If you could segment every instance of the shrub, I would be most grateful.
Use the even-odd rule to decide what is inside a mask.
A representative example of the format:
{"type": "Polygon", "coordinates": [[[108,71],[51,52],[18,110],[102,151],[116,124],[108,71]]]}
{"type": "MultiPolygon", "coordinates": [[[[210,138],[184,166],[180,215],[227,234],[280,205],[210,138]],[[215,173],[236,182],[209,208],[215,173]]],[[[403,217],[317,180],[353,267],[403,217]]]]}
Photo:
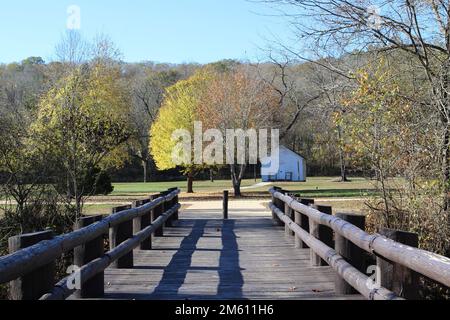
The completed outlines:
{"type": "MultiPolygon", "coordinates": [[[[13,236],[28,233],[51,229],[57,234],[62,234],[72,231],[76,214],[76,210],[71,206],[60,204],[58,195],[54,192],[50,191],[46,188],[40,192],[31,196],[22,208],[11,204],[4,205],[3,210],[4,214],[0,218],[0,256],[8,254],[8,239],[13,236]]],[[[57,261],[57,277],[61,278],[65,275],[68,265],[72,260],[69,254],[57,261]]],[[[4,284],[0,286],[0,299],[7,299],[8,285],[4,284]]]]}
{"type": "MultiPolygon", "coordinates": [[[[388,228],[416,233],[419,235],[419,248],[449,257],[450,257],[450,230],[447,220],[447,215],[442,206],[441,192],[430,187],[426,188],[414,189],[399,188],[388,192],[384,198],[373,198],[367,202],[370,212],[367,218],[367,227],[370,232],[376,232],[382,228],[388,228]]],[[[450,289],[431,280],[421,276],[421,287],[420,294],[423,299],[450,299],[450,289]]]]}

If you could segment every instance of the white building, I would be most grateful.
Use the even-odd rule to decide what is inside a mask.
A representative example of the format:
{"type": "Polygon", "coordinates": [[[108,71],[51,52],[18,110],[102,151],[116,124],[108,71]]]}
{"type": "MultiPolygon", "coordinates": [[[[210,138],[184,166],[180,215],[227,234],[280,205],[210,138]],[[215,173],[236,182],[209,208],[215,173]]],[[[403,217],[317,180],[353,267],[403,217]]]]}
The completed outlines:
{"type": "MultiPolygon", "coordinates": [[[[279,169],[276,175],[262,175],[262,182],[280,181],[306,182],[306,160],[299,154],[295,152],[284,146],[280,146],[279,157],[280,155],[279,164],[279,169]]],[[[266,164],[263,167],[270,167],[270,160],[267,164],[262,158],[262,162],[266,164]]]]}

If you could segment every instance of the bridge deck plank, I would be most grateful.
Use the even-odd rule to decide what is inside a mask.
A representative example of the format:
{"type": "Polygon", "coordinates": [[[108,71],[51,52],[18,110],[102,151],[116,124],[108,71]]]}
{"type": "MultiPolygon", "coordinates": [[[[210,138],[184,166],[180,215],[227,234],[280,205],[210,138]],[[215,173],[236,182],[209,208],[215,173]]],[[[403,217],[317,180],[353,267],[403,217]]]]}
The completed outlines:
{"type": "Polygon", "coordinates": [[[309,249],[294,249],[293,237],[285,237],[284,227],[275,227],[272,223],[270,213],[265,205],[259,201],[230,201],[230,220],[224,222],[221,218],[221,201],[187,203],[181,212],[180,219],[173,228],[166,228],[164,238],[154,238],[152,251],[135,251],[135,269],[106,269],[105,274],[105,299],[168,299],[172,300],[201,299],[328,299],[361,299],[360,295],[338,296],[334,293],[334,273],[330,267],[310,267],[309,249]]]}

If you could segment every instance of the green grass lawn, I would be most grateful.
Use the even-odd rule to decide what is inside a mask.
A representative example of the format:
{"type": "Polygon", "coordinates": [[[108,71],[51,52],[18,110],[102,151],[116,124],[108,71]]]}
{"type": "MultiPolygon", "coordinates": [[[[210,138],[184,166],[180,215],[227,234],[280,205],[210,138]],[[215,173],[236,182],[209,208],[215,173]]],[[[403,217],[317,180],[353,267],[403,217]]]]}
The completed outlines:
{"type": "MultiPolygon", "coordinates": [[[[351,181],[345,183],[337,182],[337,177],[311,177],[305,182],[276,182],[272,184],[261,187],[242,190],[243,194],[248,193],[264,195],[268,195],[268,189],[272,186],[278,186],[284,189],[298,193],[303,197],[316,198],[324,198],[347,199],[347,202],[339,202],[335,204],[342,207],[347,206],[355,207],[362,203],[361,199],[374,194],[375,190],[374,182],[363,178],[350,178],[351,181]],[[359,203],[349,203],[353,199],[359,203]]],[[[186,196],[186,181],[177,181],[175,182],[126,183],[114,183],[114,191],[111,195],[105,196],[98,196],[90,198],[85,205],[84,211],[89,214],[106,214],[110,213],[113,207],[127,203],[140,198],[146,197],[150,194],[164,191],[170,188],[179,187],[183,192],[182,196],[186,196]]],[[[200,197],[214,195],[219,196],[223,190],[232,189],[232,185],[230,180],[218,180],[214,182],[206,181],[194,181],[194,196],[200,197]]],[[[249,187],[261,182],[260,180],[249,179],[242,182],[242,187],[249,187]]],[[[0,205],[0,215],[3,213],[0,205]]]]}
{"type": "MultiPolygon", "coordinates": [[[[338,201],[332,205],[343,209],[352,208],[360,211],[364,201],[358,198],[363,198],[375,194],[375,187],[374,182],[363,178],[350,178],[351,181],[345,183],[337,182],[337,177],[311,177],[305,182],[278,182],[261,187],[242,190],[243,194],[248,193],[264,195],[268,195],[268,189],[274,185],[299,194],[304,197],[320,199],[331,198],[338,201]],[[344,199],[347,201],[339,201],[339,199],[344,199]]],[[[84,212],[88,214],[106,214],[110,213],[112,208],[116,206],[129,203],[133,200],[139,199],[148,196],[149,194],[164,191],[170,188],[179,187],[184,194],[181,196],[186,196],[186,181],[179,181],[177,182],[124,183],[114,183],[114,191],[111,195],[105,196],[99,196],[90,198],[85,205],[84,212]]],[[[231,189],[232,185],[230,180],[218,180],[213,183],[209,181],[195,181],[194,186],[195,196],[203,197],[213,195],[219,196],[223,190],[231,189]]],[[[242,182],[242,187],[249,187],[261,182],[259,179],[255,184],[255,179],[249,179],[242,182]]],[[[0,216],[2,213],[2,206],[0,206],[0,216]]]]}
{"type": "MultiPolygon", "coordinates": [[[[187,185],[187,181],[177,181],[175,182],[160,182],[138,183],[113,183],[114,190],[111,195],[115,196],[119,196],[139,194],[145,194],[159,192],[167,190],[167,189],[176,187],[180,188],[182,192],[186,192],[187,185]]],[[[230,180],[218,180],[214,182],[208,181],[194,181],[194,192],[217,192],[231,188],[232,188],[232,184],[230,180]]],[[[254,185],[255,183],[254,179],[252,180],[244,180],[242,183],[242,187],[254,185]]],[[[261,182],[260,180],[257,182],[261,182]]]]}
{"type": "MultiPolygon", "coordinates": [[[[338,182],[336,177],[311,177],[305,182],[276,182],[275,185],[286,190],[298,192],[303,196],[310,197],[366,197],[375,193],[375,185],[373,181],[363,178],[349,178],[351,182],[338,182]]],[[[262,187],[255,190],[264,190],[262,187]]]]}
{"type": "Polygon", "coordinates": [[[118,205],[112,204],[85,204],[83,208],[83,213],[87,215],[104,215],[111,214],[113,208],[117,206],[118,205]]]}
{"type": "MultiPolygon", "coordinates": [[[[374,182],[363,178],[350,178],[351,182],[342,183],[336,181],[337,177],[313,177],[304,182],[276,182],[271,184],[292,191],[297,191],[303,195],[313,197],[365,197],[374,193],[374,182]]],[[[182,192],[186,192],[186,181],[179,181],[177,182],[161,182],[139,183],[114,183],[114,191],[110,196],[134,196],[140,194],[145,195],[151,193],[160,192],[175,187],[179,187],[182,192]]],[[[214,182],[206,181],[194,181],[194,192],[199,193],[218,193],[224,190],[233,188],[230,180],[219,180],[214,182]]],[[[267,192],[270,186],[261,187],[243,190],[243,193],[250,192],[267,192]]],[[[242,182],[242,187],[255,186],[255,179],[249,179],[242,182]]],[[[259,179],[256,183],[261,183],[259,179]]]]}

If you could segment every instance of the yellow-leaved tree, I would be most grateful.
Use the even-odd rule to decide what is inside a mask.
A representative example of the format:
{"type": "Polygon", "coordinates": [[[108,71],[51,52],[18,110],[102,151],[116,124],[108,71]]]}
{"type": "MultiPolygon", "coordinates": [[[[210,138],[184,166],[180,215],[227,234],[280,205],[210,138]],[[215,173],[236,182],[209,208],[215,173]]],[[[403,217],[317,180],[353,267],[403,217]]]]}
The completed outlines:
{"type": "Polygon", "coordinates": [[[94,194],[111,192],[113,190],[96,190],[101,184],[101,179],[105,179],[104,171],[112,167],[118,167],[123,163],[127,156],[124,144],[129,138],[131,134],[129,126],[129,98],[126,88],[120,79],[120,67],[99,63],[78,67],[69,75],[64,78],[41,99],[36,119],[31,127],[31,142],[36,151],[46,155],[49,164],[54,168],[53,173],[56,179],[56,186],[60,192],[65,192],[68,202],[75,201],[77,216],[81,214],[84,197],[94,194]]]}
{"type": "MultiPolygon", "coordinates": [[[[201,97],[207,85],[208,81],[212,75],[208,70],[204,69],[199,71],[189,78],[178,82],[166,90],[165,98],[156,120],[151,127],[150,132],[151,139],[150,146],[151,153],[156,164],[159,170],[166,170],[176,168],[178,164],[174,162],[174,153],[177,152],[176,147],[179,142],[177,139],[173,139],[173,134],[178,130],[187,130],[192,138],[194,134],[194,122],[198,120],[198,108],[201,97]]],[[[193,182],[196,174],[205,168],[205,165],[195,164],[194,163],[192,154],[181,166],[183,169],[183,173],[187,176],[188,184],[187,189],[188,193],[193,193],[193,182]]]]}

